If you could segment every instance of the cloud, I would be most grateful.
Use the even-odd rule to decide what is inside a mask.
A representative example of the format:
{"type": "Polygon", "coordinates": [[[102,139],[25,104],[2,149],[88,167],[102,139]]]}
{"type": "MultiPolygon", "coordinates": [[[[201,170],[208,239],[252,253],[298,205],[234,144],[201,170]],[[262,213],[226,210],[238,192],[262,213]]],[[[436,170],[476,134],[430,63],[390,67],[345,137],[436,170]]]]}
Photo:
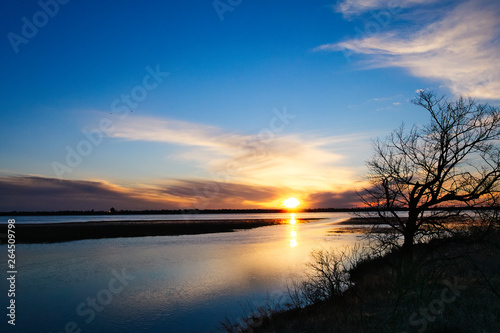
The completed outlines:
{"type": "Polygon", "coordinates": [[[341,192],[318,192],[310,194],[307,198],[307,201],[311,207],[318,208],[330,208],[334,207],[341,208],[350,208],[362,206],[361,200],[355,190],[348,190],[341,192]]]}
{"type": "Polygon", "coordinates": [[[0,211],[53,211],[68,210],[85,211],[89,210],[106,211],[112,207],[121,210],[178,209],[198,209],[243,208],[247,209],[270,208],[279,208],[283,199],[289,196],[297,196],[309,207],[353,207],[358,201],[353,190],[334,192],[316,192],[312,194],[303,191],[299,192],[289,188],[232,183],[220,181],[186,179],[182,180],[166,180],[157,185],[128,188],[101,181],[73,180],[63,180],[52,178],[33,176],[11,176],[9,177],[0,177],[0,211]]]}
{"type": "Polygon", "coordinates": [[[270,186],[258,186],[245,184],[231,183],[227,183],[222,181],[200,180],[175,180],[166,183],[161,192],[171,196],[191,200],[190,204],[182,206],[185,208],[209,209],[224,208],[265,208],[263,207],[280,208],[273,204],[283,198],[291,190],[283,188],[270,186]]]}
{"type": "Polygon", "coordinates": [[[347,186],[357,177],[356,170],[346,166],[346,157],[337,151],[362,140],[367,140],[367,134],[338,137],[319,137],[309,134],[280,135],[280,131],[276,131],[266,128],[256,135],[245,135],[224,130],[216,127],[174,120],[143,117],[136,117],[119,124],[111,136],[128,140],[161,142],[182,147],[182,151],[173,157],[179,160],[194,163],[204,170],[215,179],[222,179],[226,182],[263,186],[269,186],[307,190],[331,190],[332,186],[347,186]]]}
{"type": "Polygon", "coordinates": [[[139,190],[132,190],[102,181],[64,180],[43,177],[29,176],[17,176],[13,177],[0,177],[0,211],[48,211],[71,210],[107,210],[112,206],[118,209],[127,209],[168,208],[165,202],[156,201],[146,196],[139,190]]]}
{"type": "Polygon", "coordinates": [[[335,7],[336,11],[341,13],[348,17],[354,15],[358,15],[370,11],[382,8],[395,7],[402,8],[406,8],[424,4],[429,4],[438,2],[438,0],[401,0],[397,1],[379,0],[345,0],[337,2],[339,3],[335,7]]]}
{"type": "Polygon", "coordinates": [[[160,185],[128,188],[101,181],[73,180],[63,180],[52,178],[33,176],[13,176],[9,177],[0,177],[0,211],[49,211],[72,210],[90,210],[105,211],[112,207],[121,210],[169,209],[216,208],[262,208],[262,203],[267,201],[274,200],[283,192],[281,189],[269,187],[261,187],[200,180],[201,181],[189,180],[165,181],[160,185]]]}
{"type": "Polygon", "coordinates": [[[224,133],[219,128],[207,125],[199,124],[171,119],[167,120],[163,119],[143,117],[134,117],[120,123],[110,136],[124,138],[131,140],[135,140],[172,143],[185,146],[198,146],[210,148],[223,153],[224,149],[229,147],[226,143],[238,138],[236,138],[230,134],[224,133]]]}
{"type": "MultiPolygon", "coordinates": [[[[416,9],[405,14],[405,18],[413,20],[411,29],[394,30],[332,44],[321,45],[315,50],[349,50],[369,56],[364,65],[369,68],[384,67],[400,67],[408,69],[413,75],[423,78],[434,79],[444,83],[455,95],[468,95],[481,98],[498,99],[500,95],[500,65],[498,61],[500,57],[500,7],[495,0],[473,0],[457,4],[453,9],[444,8],[434,21],[421,20],[421,12],[416,9]]],[[[343,2],[345,8],[357,8],[359,12],[364,8],[380,8],[382,1],[347,1],[343,2]]],[[[419,5],[420,1],[409,1],[402,4],[419,5]]]]}
{"type": "Polygon", "coordinates": [[[321,192],[336,193],[352,189],[352,184],[364,170],[351,167],[353,157],[348,157],[347,152],[363,150],[369,138],[368,133],[337,136],[321,136],[317,133],[307,133],[283,135],[279,126],[265,128],[256,135],[249,135],[226,131],[217,127],[175,120],[144,117],[132,117],[116,125],[113,131],[107,134],[116,139],[163,143],[180,148],[176,154],[169,153],[169,161],[176,158],[179,163],[195,164],[206,174],[198,179],[156,179],[148,184],[137,182],[132,185],[118,185],[100,180],[64,180],[39,176],[0,176],[0,211],[85,210],[107,210],[112,206],[120,210],[207,208],[278,208],[283,199],[290,196],[300,197],[306,204],[309,193],[321,192]]]}

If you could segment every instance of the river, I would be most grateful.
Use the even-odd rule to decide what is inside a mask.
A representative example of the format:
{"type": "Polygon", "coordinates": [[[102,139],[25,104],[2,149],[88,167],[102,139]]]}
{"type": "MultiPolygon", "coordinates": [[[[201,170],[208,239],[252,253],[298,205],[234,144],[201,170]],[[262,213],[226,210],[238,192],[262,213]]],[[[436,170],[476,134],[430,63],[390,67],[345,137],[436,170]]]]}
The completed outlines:
{"type": "MultiPolygon", "coordinates": [[[[289,218],[288,224],[225,233],[194,235],[85,240],[51,244],[17,244],[16,249],[16,323],[15,332],[128,332],[215,332],[218,325],[227,317],[237,320],[252,306],[256,307],[270,300],[285,300],[287,282],[303,273],[311,251],[318,248],[342,248],[360,242],[360,235],[355,233],[331,234],[335,223],[350,217],[349,213],[303,213],[292,217],[288,214],[238,214],[236,218],[289,218]],[[308,223],[300,223],[300,218],[317,217],[323,219],[308,223]]],[[[18,217],[19,223],[63,222],[57,217],[36,217],[37,222],[24,217],[18,217]]],[[[210,215],[210,219],[235,219],[232,214],[210,215]]],[[[77,221],[81,219],[99,221],[98,217],[86,216],[70,220],[77,221]]],[[[2,279],[2,295],[9,289],[6,279],[2,279]]],[[[136,218],[146,220],[159,217],[144,215],[136,218]]],[[[135,216],[119,216],[123,220],[134,220],[135,216]]],[[[7,257],[7,246],[3,245],[2,251],[7,257]]],[[[169,220],[173,217],[166,215],[160,219],[169,220]]],[[[7,326],[4,314],[4,319],[0,327],[7,326]]]]}

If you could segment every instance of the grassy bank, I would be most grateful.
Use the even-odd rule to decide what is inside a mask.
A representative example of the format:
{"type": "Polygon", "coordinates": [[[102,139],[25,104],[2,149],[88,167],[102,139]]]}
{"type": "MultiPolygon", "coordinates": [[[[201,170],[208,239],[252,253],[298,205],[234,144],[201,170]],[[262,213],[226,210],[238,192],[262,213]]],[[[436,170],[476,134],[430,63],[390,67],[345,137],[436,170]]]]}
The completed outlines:
{"type": "Polygon", "coordinates": [[[471,332],[500,332],[500,232],[494,231],[483,237],[470,234],[438,239],[417,246],[414,260],[411,265],[402,265],[402,255],[396,251],[380,256],[362,256],[352,265],[345,264],[345,253],[322,252],[313,254],[313,259],[309,267],[309,280],[296,284],[291,290],[290,302],[279,310],[266,309],[249,321],[243,330],[242,325],[226,326],[226,331],[267,332],[471,332]]]}

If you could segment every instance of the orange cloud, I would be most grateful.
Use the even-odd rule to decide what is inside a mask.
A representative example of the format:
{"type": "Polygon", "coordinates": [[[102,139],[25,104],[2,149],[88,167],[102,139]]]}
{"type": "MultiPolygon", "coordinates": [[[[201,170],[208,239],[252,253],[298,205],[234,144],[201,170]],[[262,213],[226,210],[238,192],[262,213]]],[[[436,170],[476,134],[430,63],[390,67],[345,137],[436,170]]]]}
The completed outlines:
{"type": "Polygon", "coordinates": [[[357,205],[352,190],[333,192],[298,192],[291,189],[273,186],[257,186],[245,184],[227,183],[202,180],[184,180],[166,181],[159,185],[129,188],[116,185],[103,181],[69,180],[63,180],[52,178],[29,176],[19,176],[15,177],[0,177],[0,211],[37,211],[88,210],[105,211],[112,207],[121,210],[178,209],[216,209],[225,208],[240,209],[279,208],[282,200],[292,194],[304,199],[302,208],[315,207],[349,207],[357,205]]]}
{"type": "Polygon", "coordinates": [[[368,146],[362,141],[368,141],[368,134],[333,137],[317,137],[313,135],[296,134],[284,135],[270,132],[265,135],[244,135],[211,126],[174,120],[143,117],[138,117],[119,124],[111,136],[128,140],[159,142],[183,147],[182,153],[172,156],[177,160],[196,165],[205,171],[208,178],[218,181],[258,186],[271,186],[311,192],[316,191],[329,191],[335,188],[344,188],[350,186],[359,176],[361,168],[356,169],[349,165],[348,157],[338,152],[348,146],[368,146]]]}
{"type": "Polygon", "coordinates": [[[175,201],[169,202],[166,197],[160,198],[153,192],[139,189],[132,189],[114,185],[104,181],[64,180],[52,178],[29,176],[20,176],[16,177],[0,177],[0,211],[45,211],[74,210],[107,210],[111,207],[126,209],[161,209],[179,207],[175,201]]]}

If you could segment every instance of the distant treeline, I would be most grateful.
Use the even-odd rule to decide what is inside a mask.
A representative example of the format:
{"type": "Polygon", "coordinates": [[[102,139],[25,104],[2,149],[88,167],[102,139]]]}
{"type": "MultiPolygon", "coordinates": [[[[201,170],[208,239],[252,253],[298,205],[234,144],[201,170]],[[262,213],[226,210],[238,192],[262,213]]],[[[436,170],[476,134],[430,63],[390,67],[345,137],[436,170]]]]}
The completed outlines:
{"type": "MultiPolygon", "coordinates": [[[[92,211],[42,211],[28,212],[22,211],[0,212],[0,216],[8,216],[12,215],[21,216],[37,216],[72,215],[162,215],[197,214],[238,214],[261,213],[277,213],[290,212],[289,210],[279,209],[178,209],[176,210],[120,210],[98,211],[90,210],[92,211]]],[[[358,210],[360,208],[345,208],[341,209],[331,208],[325,209],[313,209],[295,210],[298,212],[348,212],[358,210]]]]}
{"type": "MultiPolygon", "coordinates": [[[[0,212],[0,216],[46,216],[69,215],[157,215],[202,214],[238,214],[261,213],[278,213],[291,212],[290,210],[280,209],[188,209],[166,210],[116,210],[112,208],[108,211],[96,211],[92,210],[88,211],[36,211],[32,212],[22,211],[0,212]]],[[[295,210],[292,212],[368,212],[373,211],[373,209],[356,207],[357,208],[315,208],[299,210],[295,210]]],[[[428,209],[429,211],[468,210],[484,210],[499,209],[498,207],[494,208],[490,207],[478,207],[474,208],[466,207],[442,207],[440,208],[428,209]]],[[[404,208],[394,209],[397,211],[408,211],[404,208]]]]}

